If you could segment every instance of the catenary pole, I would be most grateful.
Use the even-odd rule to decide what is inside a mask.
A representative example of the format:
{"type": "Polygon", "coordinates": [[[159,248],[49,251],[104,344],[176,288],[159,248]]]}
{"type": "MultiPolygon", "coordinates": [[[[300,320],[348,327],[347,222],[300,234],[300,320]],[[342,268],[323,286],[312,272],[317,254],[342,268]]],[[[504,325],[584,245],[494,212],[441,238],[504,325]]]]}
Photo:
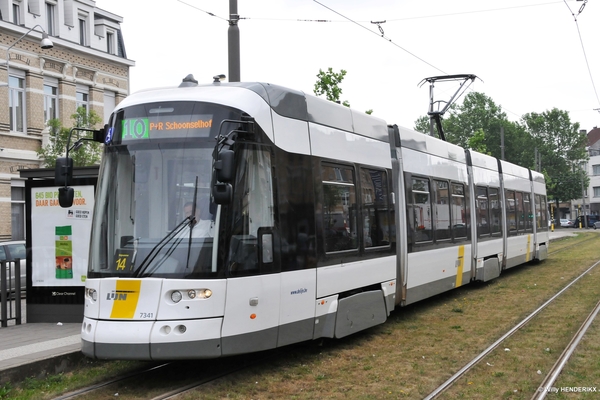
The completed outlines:
{"type": "Polygon", "coordinates": [[[229,82],[240,82],[240,42],[238,22],[239,20],[239,16],[237,8],[237,0],[229,0],[229,6],[230,12],[228,34],[228,44],[229,82]]]}

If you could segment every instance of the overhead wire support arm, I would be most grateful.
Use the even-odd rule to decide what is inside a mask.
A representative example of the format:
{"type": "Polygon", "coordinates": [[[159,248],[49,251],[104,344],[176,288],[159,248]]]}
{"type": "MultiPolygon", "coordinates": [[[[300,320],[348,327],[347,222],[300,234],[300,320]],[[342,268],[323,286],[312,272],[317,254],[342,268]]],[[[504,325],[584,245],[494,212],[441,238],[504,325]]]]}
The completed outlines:
{"type": "Polygon", "coordinates": [[[377,25],[382,37],[385,37],[385,34],[383,28],[382,29],[381,24],[386,23],[386,20],[382,20],[384,21],[371,21],[371,23],[377,25]]]}
{"type": "Polygon", "coordinates": [[[445,135],[443,131],[441,121],[444,114],[449,108],[466,90],[473,81],[478,77],[473,74],[458,74],[454,75],[447,75],[424,78],[419,84],[420,87],[427,81],[430,85],[430,101],[428,114],[430,118],[430,135],[433,136],[435,124],[440,139],[445,141],[445,135]],[[434,89],[435,83],[441,81],[462,81],[453,96],[447,101],[434,101],[434,89]],[[442,109],[434,110],[434,106],[437,102],[438,105],[445,104],[442,109]]]}

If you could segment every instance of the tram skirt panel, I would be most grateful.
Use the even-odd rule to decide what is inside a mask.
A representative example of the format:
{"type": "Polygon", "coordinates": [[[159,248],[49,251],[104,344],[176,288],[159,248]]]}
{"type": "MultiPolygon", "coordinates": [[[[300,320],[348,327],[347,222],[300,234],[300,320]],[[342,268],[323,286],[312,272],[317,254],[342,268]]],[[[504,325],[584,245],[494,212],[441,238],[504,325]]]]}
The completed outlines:
{"type": "Polygon", "coordinates": [[[361,293],[339,300],[335,331],[335,338],[341,338],[365,329],[384,323],[387,317],[386,307],[382,290],[361,293]]]}

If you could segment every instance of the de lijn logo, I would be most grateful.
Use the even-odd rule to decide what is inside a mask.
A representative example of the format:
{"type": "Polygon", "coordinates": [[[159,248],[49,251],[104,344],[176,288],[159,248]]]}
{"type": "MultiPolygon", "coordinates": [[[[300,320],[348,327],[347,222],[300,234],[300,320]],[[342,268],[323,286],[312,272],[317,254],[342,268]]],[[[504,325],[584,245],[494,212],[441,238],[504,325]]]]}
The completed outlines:
{"type": "Polygon", "coordinates": [[[107,300],[122,301],[126,301],[127,299],[128,294],[135,293],[135,291],[117,290],[107,293],[106,301],[107,300]]]}
{"type": "Polygon", "coordinates": [[[294,295],[303,294],[307,292],[308,290],[305,288],[299,288],[299,289],[291,291],[291,293],[289,294],[294,295]]]}

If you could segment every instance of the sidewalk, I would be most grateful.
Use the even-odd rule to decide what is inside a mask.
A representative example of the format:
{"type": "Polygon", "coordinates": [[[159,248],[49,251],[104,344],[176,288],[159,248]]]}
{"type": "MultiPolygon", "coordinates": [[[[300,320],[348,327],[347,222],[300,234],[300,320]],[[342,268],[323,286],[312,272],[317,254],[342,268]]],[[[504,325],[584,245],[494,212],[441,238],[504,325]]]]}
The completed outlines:
{"type": "Polygon", "coordinates": [[[0,329],[0,386],[10,381],[19,380],[29,376],[35,376],[42,377],[49,373],[59,373],[65,371],[72,363],[84,357],[80,351],[81,347],[81,339],[80,335],[81,323],[56,324],[52,323],[25,323],[21,325],[14,325],[0,329]]]}

